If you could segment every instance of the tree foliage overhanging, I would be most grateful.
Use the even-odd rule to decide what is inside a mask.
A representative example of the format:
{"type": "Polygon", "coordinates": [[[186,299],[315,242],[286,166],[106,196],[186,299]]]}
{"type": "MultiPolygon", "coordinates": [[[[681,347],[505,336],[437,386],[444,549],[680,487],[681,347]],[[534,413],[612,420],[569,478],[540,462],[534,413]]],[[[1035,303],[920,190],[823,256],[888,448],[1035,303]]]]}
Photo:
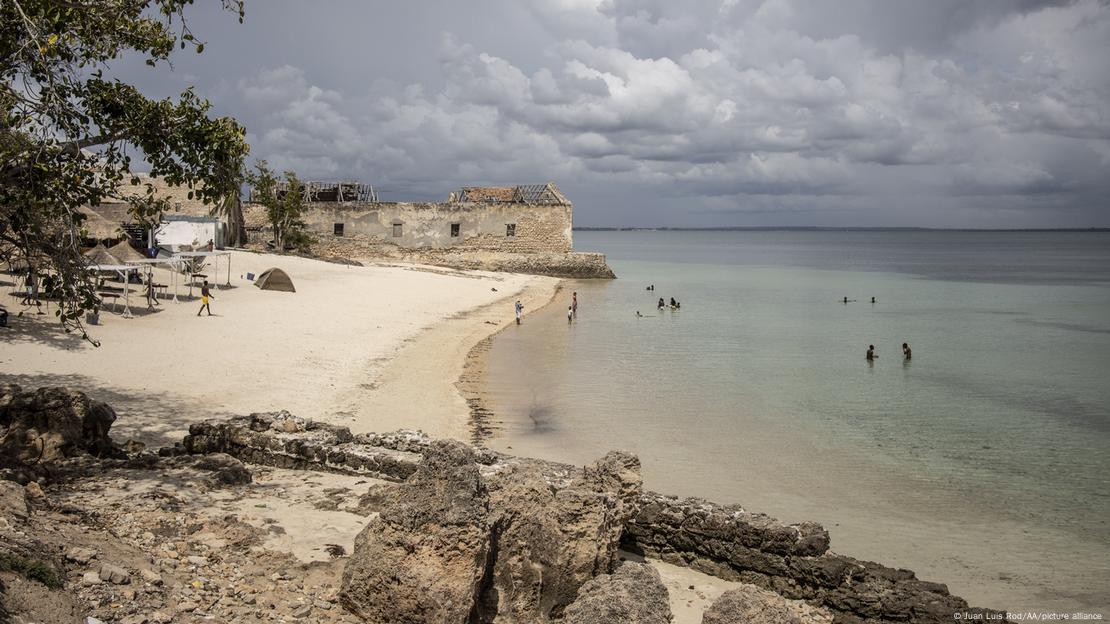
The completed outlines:
{"type": "MultiPolygon", "coordinates": [[[[194,0],[0,0],[0,262],[27,267],[43,276],[44,294],[58,301],[58,314],[65,328],[83,330],[80,319],[85,310],[97,309],[96,288],[80,249],[84,216],[79,208],[111,200],[129,203],[137,222],[154,222],[165,207],[150,185],[141,185],[132,173],[131,153],[139,153],[148,162],[151,175],[163,177],[169,184],[189,187],[196,198],[215,205],[238,193],[247,149],[243,129],[234,119],[209,117],[210,104],[188,89],[176,99],[150,100],[133,86],[105,76],[111,62],[126,54],[142,54],[150,66],[167,65],[175,50],[190,48],[199,54],[205,46],[190,31],[183,12],[194,0]]],[[[225,9],[243,18],[243,0],[221,0],[225,9]]]]}

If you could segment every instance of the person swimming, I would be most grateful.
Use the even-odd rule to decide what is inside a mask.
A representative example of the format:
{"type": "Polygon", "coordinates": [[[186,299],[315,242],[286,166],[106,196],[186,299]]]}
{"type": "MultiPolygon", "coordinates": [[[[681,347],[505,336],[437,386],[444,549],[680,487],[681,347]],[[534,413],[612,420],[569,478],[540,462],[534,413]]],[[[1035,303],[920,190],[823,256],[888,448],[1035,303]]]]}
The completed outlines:
{"type": "Polygon", "coordinates": [[[874,345],[870,345],[866,353],[866,360],[871,361],[878,357],[876,353],[875,355],[875,350],[874,345]]]}
{"type": "Polygon", "coordinates": [[[638,318],[642,318],[643,316],[639,310],[636,311],[636,315],[638,318]]]}
{"type": "Polygon", "coordinates": [[[873,297],[871,297],[871,303],[874,304],[876,303],[876,299],[873,295],[873,297]]]}
{"type": "Polygon", "coordinates": [[[912,359],[912,351],[908,344],[904,342],[902,346],[903,353],[906,360],[912,359]]]}

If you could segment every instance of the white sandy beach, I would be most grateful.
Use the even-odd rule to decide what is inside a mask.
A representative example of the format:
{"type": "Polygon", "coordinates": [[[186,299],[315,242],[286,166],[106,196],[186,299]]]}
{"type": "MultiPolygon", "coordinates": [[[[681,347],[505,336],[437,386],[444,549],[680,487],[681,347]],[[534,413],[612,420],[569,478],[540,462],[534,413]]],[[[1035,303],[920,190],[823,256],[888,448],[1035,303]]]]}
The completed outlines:
{"type": "MultiPolygon", "coordinates": [[[[111,404],[120,415],[112,434],[119,442],[133,438],[155,447],[179,441],[191,422],[212,417],[285,409],[299,416],[343,424],[357,432],[415,428],[436,436],[467,437],[467,407],[454,388],[466,353],[474,343],[513,319],[512,303],[519,297],[530,310],[549,300],[558,280],[546,277],[453,270],[414,265],[348,266],[295,257],[232,252],[230,287],[213,291],[212,316],[196,317],[200,298],[178,302],[163,299],[154,314],[146,311],[145,297],[132,293],[133,320],[107,310],[101,314],[102,325],[89,327],[89,334],[102,343],[98,349],[77,336],[62,334],[52,315],[36,316],[33,309],[17,317],[22,308],[8,285],[3,301],[13,318],[0,339],[0,379],[25,386],[69,385],[111,404]],[[284,269],[295,283],[297,293],[261,291],[242,277],[274,266],[284,269]]],[[[227,282],[226,259],[219,259],[219,283],[227,282]]],[[[169,284],[169,272],[155,270],[156,281],[169,284]]]]}

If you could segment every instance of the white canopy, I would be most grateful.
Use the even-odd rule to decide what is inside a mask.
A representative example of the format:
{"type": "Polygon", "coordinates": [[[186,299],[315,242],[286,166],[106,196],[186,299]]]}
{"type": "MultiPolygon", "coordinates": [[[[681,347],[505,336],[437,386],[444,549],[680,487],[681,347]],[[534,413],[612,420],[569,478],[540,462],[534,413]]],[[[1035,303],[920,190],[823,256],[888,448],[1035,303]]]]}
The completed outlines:
{"type": "Polygon", "coordinates": [[[183,257],[187,258],[192,257],[204,257],[224,255],[230,256],[230,252],[226,251],[184,251],[175,253],[175,257],[183,257]]]}
{"type": "Polygon", "coordinates": [[[120,272],[133,270],[135,267],[128,264],[95,264],[88,267],[91,270],[109,272],[120,272]]]}

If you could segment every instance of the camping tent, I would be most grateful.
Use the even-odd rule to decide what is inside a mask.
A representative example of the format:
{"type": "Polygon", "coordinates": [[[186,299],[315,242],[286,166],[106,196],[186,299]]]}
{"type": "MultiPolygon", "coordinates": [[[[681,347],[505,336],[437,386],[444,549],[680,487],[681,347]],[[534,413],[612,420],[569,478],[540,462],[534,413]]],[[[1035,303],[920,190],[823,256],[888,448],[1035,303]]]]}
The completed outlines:
{"type": "Polygon", "coordinates": [[[274,290],[288,292],[296,292],[293,284],[289,276],[282,270],[278,268],[271,268],[260,275],[255,281],[255,285],[263,290],[274,290]]]}
{"type": "Polygon", "coordinates": [[[110,252],[103,244],[98,242],[96,246],[84,252],[85,257],[89,260],[90,264],[95,265],[117,265],[122,264],[122,261],[110,252]]]}
{"type": "Polygon", "coordinates": [[[106,249],[110,254],[125,263],[137,260],[144,260],[147,258],[144,255],[134,249],[126,239],[106,249]]]}

